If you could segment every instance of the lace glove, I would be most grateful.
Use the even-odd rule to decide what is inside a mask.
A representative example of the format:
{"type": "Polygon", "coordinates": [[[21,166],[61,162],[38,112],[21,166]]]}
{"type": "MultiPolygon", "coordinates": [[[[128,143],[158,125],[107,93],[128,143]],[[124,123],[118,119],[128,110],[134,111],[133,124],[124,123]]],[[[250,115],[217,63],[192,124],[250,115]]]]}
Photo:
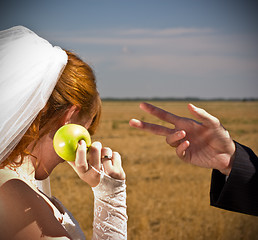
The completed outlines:
{"type": "Polygon", "coordinates": [[[128,219],[126,209],[126,187],[125,180],[119,180],[112,178],[103,172],[101,172],[101,178],[100,182],[96,187],[92,188],[95,197],[94,204],[94,211],[93,234],[92,240],[118,240],[127,239],[127,221],[128,219]]]}

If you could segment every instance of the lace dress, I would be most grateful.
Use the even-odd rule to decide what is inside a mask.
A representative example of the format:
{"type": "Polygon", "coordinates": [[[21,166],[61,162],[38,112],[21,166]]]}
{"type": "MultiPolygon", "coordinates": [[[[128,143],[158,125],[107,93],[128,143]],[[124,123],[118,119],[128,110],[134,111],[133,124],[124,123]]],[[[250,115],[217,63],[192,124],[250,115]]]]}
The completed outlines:
{"type": "MultiPolygon", "coordinates": [[[[126,187],[125,180],[118,180],[110,177],[103,172],[101,172],[101,179],[99,185],[96,187],[92,188],[94,195],[94,214],[93,229],[93,233],[92,240],[121,240],[127,239],[127,221],[128,219],[126,209],[126,187]]],[[[84,240],[86,239],[78,223],[74,218],[70,212],[66,209],[58,199],[51,197],[52,201],[55,205],[59,205],[63,209],[62,218],[62,224],[65,229],[69,233],[73,240],[84,240]]]]}
{"type": "MultiPolygon", "coordinates": [[[[100,182],[97,187],[92,188],[94,195],[94,210],[93,233],[92,240],[118,240],[127,239],[127,221],[128,219],[126,209],[126,187],[125,180],[119,180],[112,178],[101,171],[101,178],[100,182]]],[[[79,224],[72,215],[63,205],[59,200],[51,196],[50,186],[48,178],[46,181],[36,181],[37,188],[49,197],[58,210],[55,211],[55,215],[66,230],[69,234],[73,240],[84,240],[86,239],[82,230],[81,229],[79,224]]],[[[13,171],[7,168],[3,170],[9,175],[13,175],[13,177],[22,179],[22,174],[19,173],[19,171],[13,171]]]]}
{"type": "MultiPolygon", "coordinates": [[[[108,176],[104,172],[101,175],[101,180],[98,186],[92,189],[94,194],[94,211],[93,234],[92,240],[121,240],[127,239],[127,221],[128,219],[126,209],[126,187],[125,180],[117,180],[108,176]]],[[[61,206],[63,210],[62,217],[62,224],[65,229],[69,233],[73,240],[84,240],[86,239],[78,223],[74,218],[70,212],[66,209],[58,199],[52,197],[52,202],[61,206]]]]}

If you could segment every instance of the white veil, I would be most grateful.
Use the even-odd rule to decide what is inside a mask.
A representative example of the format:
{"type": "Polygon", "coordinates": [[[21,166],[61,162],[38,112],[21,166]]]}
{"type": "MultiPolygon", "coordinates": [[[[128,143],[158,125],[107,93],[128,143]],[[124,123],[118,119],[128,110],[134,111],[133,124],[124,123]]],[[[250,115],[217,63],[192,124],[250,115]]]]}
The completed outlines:
{"type": "Polygon", "coordinates": [[[19,142],[26,131],[40,111],[44,107],[52,92],[61,73],[67,62],[67,54],[60,47],[54,47],[47,41],[40,37],[30,30],[22,26],[17,26],[0,32],[0,163],[6,158],[19,142]]]}

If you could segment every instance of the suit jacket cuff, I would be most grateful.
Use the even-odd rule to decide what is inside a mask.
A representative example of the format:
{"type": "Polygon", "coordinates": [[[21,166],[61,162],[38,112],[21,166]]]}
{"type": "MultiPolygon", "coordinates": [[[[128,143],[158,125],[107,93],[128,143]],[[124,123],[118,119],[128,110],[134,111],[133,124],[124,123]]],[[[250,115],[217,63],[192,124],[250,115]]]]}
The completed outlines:
{"type": "Polygon", "coordinates": [[[236,154],[230,174],[226,182],[226,177],[222,173],[217,170],[213,170],[212,175],[211,185],[210,192],[210,199],[211,205],[231,211],[235,211],[252,215],[258,216],[258,161],[257,157],[251,149],[236,142],[236,154]]]}

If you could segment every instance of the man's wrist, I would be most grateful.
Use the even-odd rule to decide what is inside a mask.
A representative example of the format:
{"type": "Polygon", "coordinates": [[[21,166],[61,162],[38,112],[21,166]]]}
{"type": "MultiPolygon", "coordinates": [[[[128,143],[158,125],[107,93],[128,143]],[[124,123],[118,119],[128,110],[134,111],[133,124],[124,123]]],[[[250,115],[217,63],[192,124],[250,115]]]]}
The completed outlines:
{"type": "Polygon", "coordinates": [[[228,157],[229,161],[228,159],[228,163],[227,165],[224,169],[220,170],[219,171],[223,174],[227,176],[229,176],[232,169],[233,163],[235,158],[236,152],[236,147],[234,142],[232,139],[232,145],[231,150],[228,157]]]}

